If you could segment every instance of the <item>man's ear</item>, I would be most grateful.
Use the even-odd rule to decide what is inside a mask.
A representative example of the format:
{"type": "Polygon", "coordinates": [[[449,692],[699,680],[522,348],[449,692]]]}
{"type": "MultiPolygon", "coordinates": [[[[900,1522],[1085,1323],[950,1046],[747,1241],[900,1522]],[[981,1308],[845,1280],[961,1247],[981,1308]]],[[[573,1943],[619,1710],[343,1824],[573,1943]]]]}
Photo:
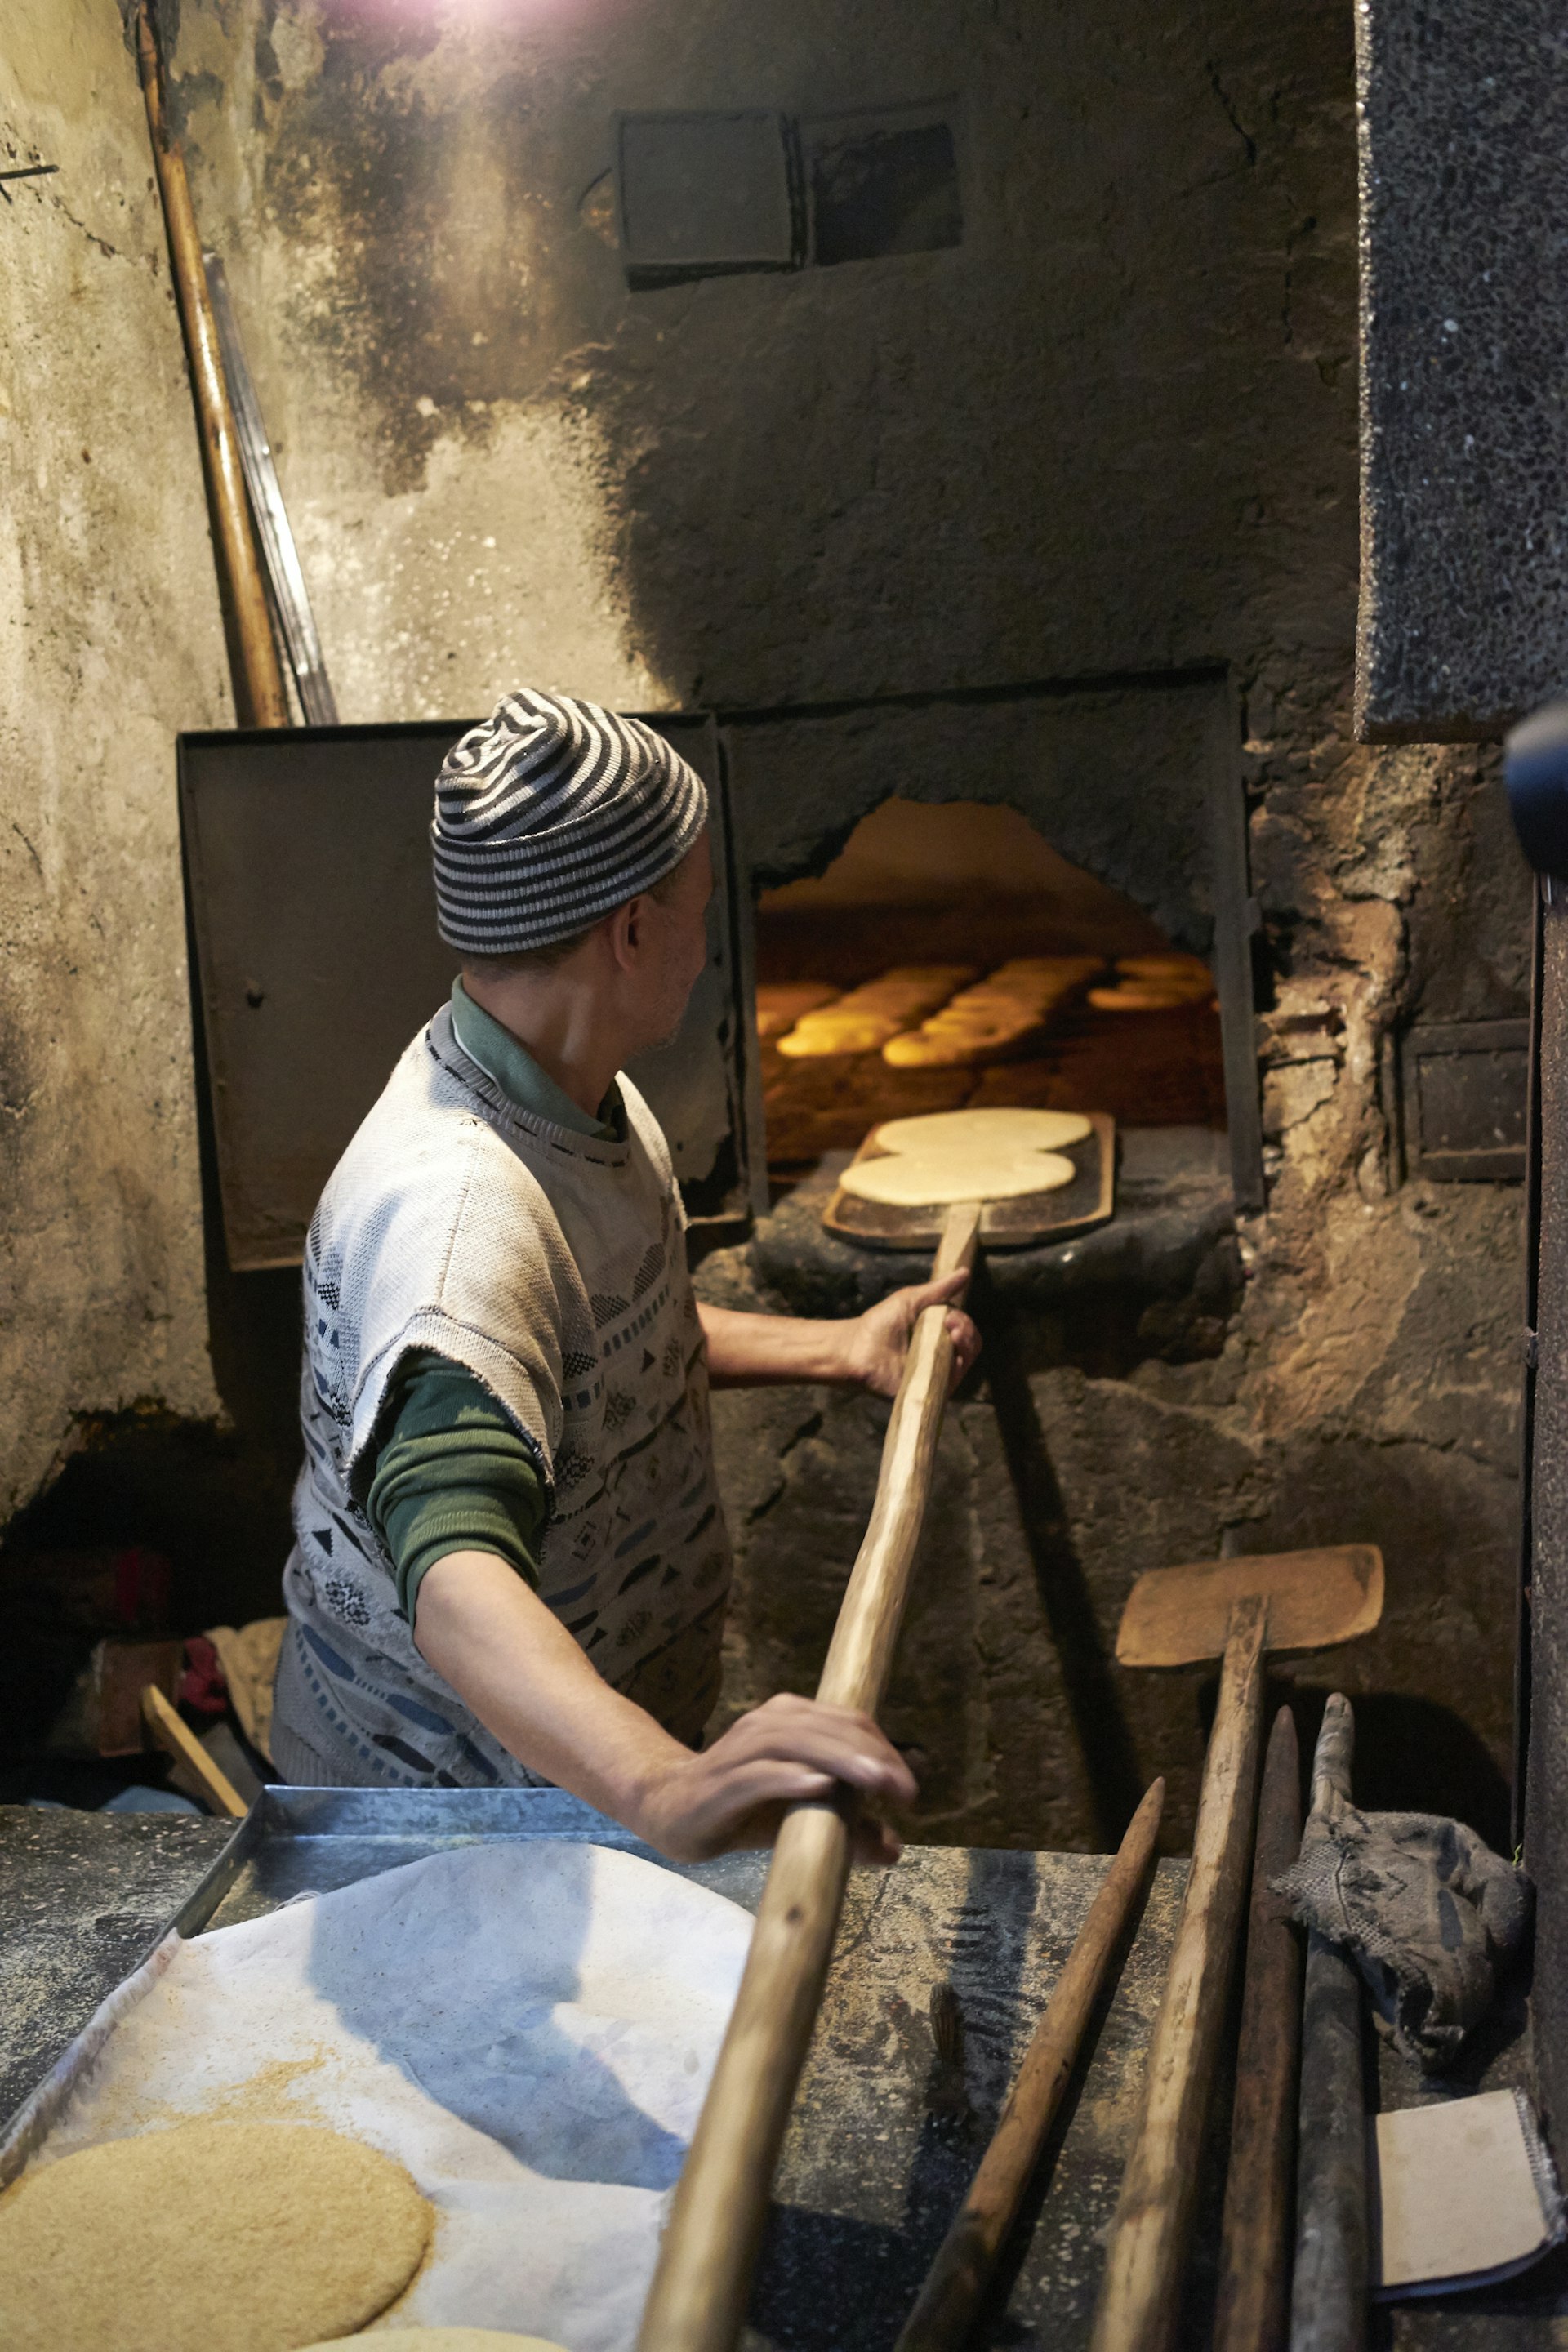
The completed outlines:
{"type": "Polygon", "coordinates": [[[644,922],[647,902],[645,898],[640,896],[632,898],[615,909],[606,919],[608,940],[615,961],[621,969],[630,970],[637,962],[644,940],[644,922]]]}

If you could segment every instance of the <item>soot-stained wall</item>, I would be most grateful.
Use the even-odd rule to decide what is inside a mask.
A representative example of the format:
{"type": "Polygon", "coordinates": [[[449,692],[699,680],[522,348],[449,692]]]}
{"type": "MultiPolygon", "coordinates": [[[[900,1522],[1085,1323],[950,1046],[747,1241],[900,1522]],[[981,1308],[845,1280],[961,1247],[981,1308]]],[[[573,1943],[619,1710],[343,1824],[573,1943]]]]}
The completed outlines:
{"type": "MultiPolygon", "coordinates": [[[[889,1720],[930,1758],[923,1820],[942,1834],[1086,1844],[1106,1836],[1142,1779],[1170,1769],[1181,1842],[1200,1757],[1202,1675],[1132,1682],[1107,1662],[1119,1604],[1140,1569],[1218,1550],[1370,1536],[1386,1548],[1391,1605],[1377,1639],[1302,1679],[1363,1694],[1369,1788],[1466,1810],[1499,1836],[1509,1746],[1519,1194],[1509,1187],[1399,1185],[1380,1072],[1404,1023],[1517,1013],[1523,1000],[1526,899],[1484,752],[1358,747],[1349,722],[1357,563],[1355,171],[1351,17],[1337,0],[1278,8],[976,0],[895,11],[860,0],[760,13],[731,0],[613,0],[458,11],[418,0],[182,0],[170,63],[205,236],[224,253],[346,719],[464,714],[521,677],[635,704],[703,703],[756,729],[805,710],[798,774],[775,753],[750,764],[765,795],[833,797],[812,750],[893,698],[1119,681],[1220,665],[1234,685],[1268,972],[1260,1018],[1271,1207],[1237,1236],[1236,1281],[1203,1317],[1037,1316],[993,1329],[995,1378],[955,1412],[889,1720]],[[627,290],[606,179],[616,110],[773,107],[799,119],[942,101],[958,134],[963,241],[882,259],[627,290]]],[[[881,1410],[864,1401],[797,1393],[721,1399],[723,1473],[741,1553],[730,1700],[809,1682],[868,1502],[881,1410]]],[[[777,850],[770,881],[822,863],[831,845],[772,804],[740,818],[777,850]]],[[[742,1255],[710,1265],[715,1293],[757,1296],[756,1265],[742,1255]]],[[[843,836],[869,803],[858,766],[850,805],[828,824],[843,836]]]]}
{"type": "Polygon", "coordinates": [[[49,171],[4,183],[0,231],[0,1519],[29,1498],[89,1424],[149,1407],[193,1422],[217,1414],[203,1299],[200,1203],[174,777],[174,736],[180,727],[232,724],[195,437],[140,91],[115,7],[14,0],[0,25],[0,172],[49,171]]]}
{"type": "Polygon", "coordinates": [[[728,1],[605,0],[489,13],[362,0],[344,5],[183,3],[174,59],[206,232],[225,247],[351,716],[448,709],[492,686],[498,663],[585,666],[596,590],[618,614],[620,657],[681,700],[752,706],[1132,670],[1338,646],[1324,592],[1354,565],[1354,486],[1338,456],[1354,425],[1353,186],[1347,26],[1338,7],[1295,7],[1263,27],[1243,9],[951,5],[897,12],[862,1],[760,16],[728,1]],[[946,249],[790,273],[738,275],[628,295],[605,190],[616,109],[768,107],[807,118],[920,100],[949,100],[962,158],[963,242],[946,249]]]}

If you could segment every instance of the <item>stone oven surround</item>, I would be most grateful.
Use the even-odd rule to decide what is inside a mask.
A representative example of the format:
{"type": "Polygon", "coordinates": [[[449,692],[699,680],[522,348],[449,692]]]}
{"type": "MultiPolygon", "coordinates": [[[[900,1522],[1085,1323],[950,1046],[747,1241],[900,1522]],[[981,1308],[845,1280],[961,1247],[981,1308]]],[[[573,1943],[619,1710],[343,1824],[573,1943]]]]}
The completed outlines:
{"type": "MultiPolygon", "coordinates": [[[[1119,1317],[1086,1252],[1070,1289],[988,1329],[994,1368],[954,1412],[889,1721],[923,1749],[926,1834],[1066,1847],[1101,1844],[1143,1780],[1172,1771],[1171,1843],[1183,1843],[1202,1744],[1203,1676],[1120,1680],[1107,1662],[1120,1605],[1140,1570],[1221,1549],[1364,1537],[1384,1546],[1391,1599],[1377,1637],[1299,1684],[1356,1696],[1368,1801],[1437,1804],[1507,1839],[1520,1188],[1402,1175],[1387,1057],[1407,1026],[1514,1020],[1524,1011],[1528,899],[1484,750],[1360,744],[1349,711],[1358,560],[1355,121],[1351,17],[1342,5],[979,0],[904,13],[895,52],[872,0],[810,0],[782,13],[716,0],[608,0],[530,12],[182,0],[169,64],[205,236],[224,256],[345,719],[383,724],[478,709],[521,674],[621,703],[739,713],[736,769],[830,712],[958,693],[1224,669],[1231,678],[1261,932],[1258,1032],[1268,1205],[1226,1239],[1205,1313],[1175,1317],[1157,1292],[1119,1317]],[[941,249],[644,290],[628,288],[605,194],[618,111],[763,106],[801,121],[961,97],[962,236],[941,249]]],[[[286,1373],[298,1309],[291,1275],[230,1276],[202,1242],[174,794],[175,734],[225,721],[220,628],[137,80],[114,14],[15,0],[0,46],[0,106],[19,158],[63,167],[13,189],[1,290],[14,546],[0,721],[21,795],[0,835],[0,895],[7,937],[5,1374],[9,1574],[49,1545],[140,1538],[168,1552],[189,1623],[274,1606],[294,1454],[286,1373]]],[[[839,1580],[865,1524],[881,1415],[858,1398],[753,1393],[719,1399],[727,1501],[742,1553],[730,1701],[814,1680],[839,1580]]],[[[868,772],[856,809],[821,813],[771,871],[799,873],[890,785],[868,772]]],[[[767,1295],[762,1250],[709,1259],[713,1295],[767,1295]]]]}

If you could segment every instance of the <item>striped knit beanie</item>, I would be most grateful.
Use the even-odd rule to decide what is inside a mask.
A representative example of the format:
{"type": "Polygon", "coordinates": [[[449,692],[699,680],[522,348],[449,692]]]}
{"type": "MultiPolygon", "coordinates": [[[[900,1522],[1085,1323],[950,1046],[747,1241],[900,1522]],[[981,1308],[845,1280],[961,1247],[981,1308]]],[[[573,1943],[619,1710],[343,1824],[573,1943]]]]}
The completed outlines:
{"type": "Polygon", "coordinates": [[[549,945],[577,934],[669,873],[691,849],[707,818],[707,790],[693,771],[650,727],[574,698],[525,688],[502,698],[489,719],[469,730],[448,753],[437,780],[432,840],[438,934],[447,945],[466,954],[506,954],[549,945]]]}

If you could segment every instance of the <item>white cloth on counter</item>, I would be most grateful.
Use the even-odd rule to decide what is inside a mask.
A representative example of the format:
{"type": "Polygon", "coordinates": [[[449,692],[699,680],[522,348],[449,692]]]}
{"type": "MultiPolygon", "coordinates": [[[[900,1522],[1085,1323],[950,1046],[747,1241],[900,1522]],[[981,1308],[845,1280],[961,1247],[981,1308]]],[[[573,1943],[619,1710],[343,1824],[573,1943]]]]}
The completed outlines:
{"type": "Polygon", "coordinates": [[[610,1848],[542,1839],[461,1846],[183,1944],[118,2023],[33,2161],[43,2164],[99,2141],[194,2119],[323,2123],[399,2159],[438,2210],[432,2254],[386,2326],[465,2325],[545,2336],[574,2352],[617,2352],[634,2343],[667,2202],[700,2109],[742,1969],[752,1922],[740,1906],[658,1866],[610,1848]]]}

